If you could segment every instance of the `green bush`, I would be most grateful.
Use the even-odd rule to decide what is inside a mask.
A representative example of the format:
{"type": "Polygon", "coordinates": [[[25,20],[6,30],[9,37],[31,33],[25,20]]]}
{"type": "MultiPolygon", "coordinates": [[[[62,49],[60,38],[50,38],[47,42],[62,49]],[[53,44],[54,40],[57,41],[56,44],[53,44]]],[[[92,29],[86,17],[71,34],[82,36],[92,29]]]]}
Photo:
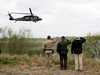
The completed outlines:
{"type": "Polygon", "coordinates": [[[7,43],[7,47],[9,54],[24,54],[29,53],[27,52],[31,49],[30,48],[34,46],[34,42],[31,42],[29,38],[31,38],[30,30],[27,30],[23,29],[18,31],[20,32],[18,33],[14,33],[9,39],[7,43]]]}
{"type": "Polygon", "coordinates": [[[1,48],[2,52],[7,53],[14,55],[15,54],[27,54],[30,50],[30,49],[35,47],[33,46],[37,44],[34,43],[36,43],[36,39],[35,41],[33,37],[32,38],[31,30],[22,28],[23,29],[19,29],[19,32],[14,31],[10,28],[4,27],[5,28],[0,28],[0,32],[1,36],[0,41],[0,50],[1,48]]]}
{"type": "Polygon", "coordinates": [[[5,28],[0,28],[0,50],[2,50],[2,52],[6,52],[7,48],[7,44],[6,43],[8,39],[7,34],[7,27],[3,27],[5,28]]]}
{"type": "Polygon", "coordinates": [[[86,37],[86,41],[87,40],[83,47],[83,49],[85,53],[85,54],[87,57],[91,57],[94,58],[95,57],[100,59],[100,33],[97,33],[93,34],[89,33],[86,37]]]}
{"type": "Polygon", "coordinates": [[[37,55],[40,56],[40,53],[43,57],[44,56],[42,48],[35,48],[31,49],[28,53],[29,56],[37,55]]]}
{"type": "Polygon", "coordinates": [[[4,63],[5,65],[14,66],[12,65],[17,65],[19,61],[20,60],[6,60],[5,58],[4,63]]]}

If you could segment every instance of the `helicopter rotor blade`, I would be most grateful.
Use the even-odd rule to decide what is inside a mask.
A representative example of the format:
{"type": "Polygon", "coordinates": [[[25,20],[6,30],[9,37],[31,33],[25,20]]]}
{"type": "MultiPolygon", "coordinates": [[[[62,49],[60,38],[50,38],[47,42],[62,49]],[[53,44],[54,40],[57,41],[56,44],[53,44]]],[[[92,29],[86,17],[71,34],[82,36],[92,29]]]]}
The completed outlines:
{"type": "Polygon", "coordinates": [[[41,13],[39,13],[37,12],[33,14],[50,14],[50,12],[39,12],[41,13]]]}
{"type": "Polygon", "coordinates": [[[33,15],[31,8],[29,8],[31,15],[33,15]]]}
{"type": "Polygon", "coordinates": [[[13,14],[31,14],[29,13],[23,13],[11,12],[13,14]]]}

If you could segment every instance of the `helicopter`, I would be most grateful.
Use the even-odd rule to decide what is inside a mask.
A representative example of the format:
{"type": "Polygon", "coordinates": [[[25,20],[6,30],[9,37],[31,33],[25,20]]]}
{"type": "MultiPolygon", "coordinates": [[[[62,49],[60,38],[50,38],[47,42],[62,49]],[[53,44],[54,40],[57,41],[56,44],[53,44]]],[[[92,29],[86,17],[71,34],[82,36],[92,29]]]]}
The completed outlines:
{"type": "Polygon", "coordinates": [[[30,13],[15,13],[13,12],[9,13],[8,11],[9,18],[10,16],[9,20],[14,20],[16,24],[17,21],[32,21],[36,23],[37,22],[42,20],[39,16],[33,15],[32,10],[31,12],[31,8],[29,8],[30,13]],[[24,16],[20,18],[13,18],[11,14],[30,14],[28,16],[24,16]]]}

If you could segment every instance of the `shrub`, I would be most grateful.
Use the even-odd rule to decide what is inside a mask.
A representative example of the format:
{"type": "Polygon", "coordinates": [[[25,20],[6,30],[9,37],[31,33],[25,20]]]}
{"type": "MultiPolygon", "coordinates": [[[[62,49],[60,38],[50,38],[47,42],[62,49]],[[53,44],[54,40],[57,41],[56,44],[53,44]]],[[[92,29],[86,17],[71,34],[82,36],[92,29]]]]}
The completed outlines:
{"type": "Polygon", "coordinates": [[[89,33],[86,38],[87,40],[85,44],[84,45],[83,49],[85,52],[85,54],[93,58],[94,57],[99,58],[100,60],[100,33],[96,33],[92,35],[93,34],[89,33]]]}
{"type": "Polygon", "coordinates": [[[19,32],[14,31],[10,28],[4,27],[5,28],[0,28],[1,37],[0,40],[0,51],[1,49],[3,53],[4,52],[14,55],[15,54],[27,54],[32,47],[33,49],[36,42],[36,39],[34,42],[34,39],[32,37],[31,30],[22,28],[23,29],[19,29],[19,32]]]}

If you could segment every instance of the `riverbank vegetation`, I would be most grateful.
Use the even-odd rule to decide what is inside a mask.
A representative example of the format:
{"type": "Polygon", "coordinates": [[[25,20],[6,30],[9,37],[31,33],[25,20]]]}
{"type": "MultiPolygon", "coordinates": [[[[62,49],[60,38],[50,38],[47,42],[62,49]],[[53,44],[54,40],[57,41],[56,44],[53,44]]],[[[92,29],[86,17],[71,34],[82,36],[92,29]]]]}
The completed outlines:
{"type": "MultiPolygon", "coordinates": [[[[47,39],[45,38],[33,38],[31,31],[32,30],[22,28],[17,32],[12,29],[7,27],[2,27],[4,28],[0,28],[0,48],[1,52],[0,57],[0,65],[4,67],[5,66],[11,66],[11,67],[24,65],[24,67],[25,69],[25,65],[27,67],[33,68],[31,67],[39,66],[43,66],[44,68],[45,60],[44,55],[42,49],[43,42],[47,39]]],[[[100,36],[100,33],[98,33],[92,34],[90,33],[86,36],[83,37],[86,38],[87,41],[83,44],[83,62],[84,70],[82,71],[99,72],[100,72],[100,38],[99,40],[100,36]]],[[[56,48],[57,44],[58,43],[54,44],[53,48],[55,51],[53,55],[53,68],[56,69],[60,69],[60,63],[59,56],[56,51],[56,48]]],[[[75,66],[73,54],[72,56],[71,51],[71,45],[72,44],[68,45],[68,69],[70,70],[74,70],[74,66],[75,66]]],[[[72,41],[76,38],[74,37],[66,37],[71,41],[72,41]]],[[[60,37],[54,37],[53,38],[58,40],[56,41],[60,41],[60,37]]],[[[1,68],[0,73],[2,70],[1,68]]]]}

